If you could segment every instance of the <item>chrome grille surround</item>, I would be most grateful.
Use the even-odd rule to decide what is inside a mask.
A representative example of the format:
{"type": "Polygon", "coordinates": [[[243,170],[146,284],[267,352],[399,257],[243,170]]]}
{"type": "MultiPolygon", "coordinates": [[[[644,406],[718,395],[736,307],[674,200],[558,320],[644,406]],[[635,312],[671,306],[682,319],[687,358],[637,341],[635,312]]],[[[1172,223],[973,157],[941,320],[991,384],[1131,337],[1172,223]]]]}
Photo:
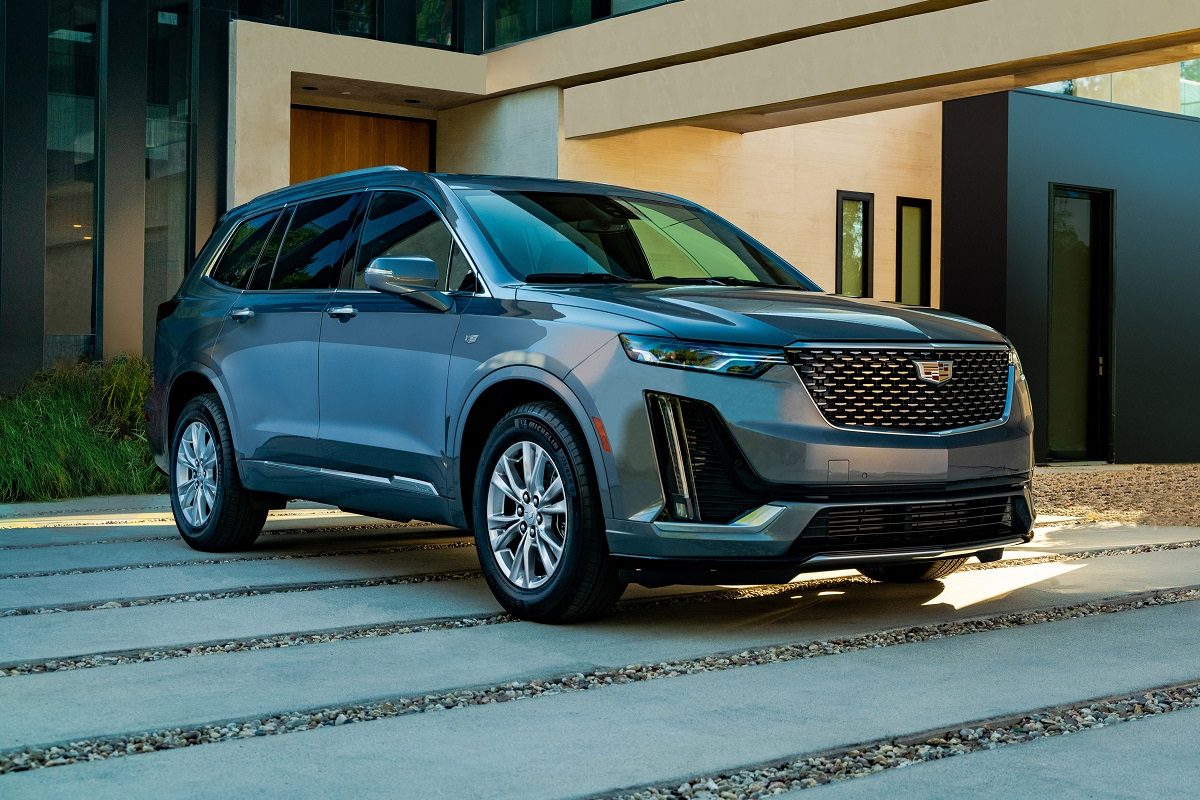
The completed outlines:
{"type": "Polygon", "coordinates": [[[1000,424],[1008,418],[1014,374],[1008,348],[1003,345],[928,345],[807,345],[788,349],[788,355],[802,382],[827,421],[837,427],[856,430],[920,433],[942,433],[1000,424]],[[917,361],[953,361],[953,378],[937,386],[922,380],[916,366],[917,361]]]}

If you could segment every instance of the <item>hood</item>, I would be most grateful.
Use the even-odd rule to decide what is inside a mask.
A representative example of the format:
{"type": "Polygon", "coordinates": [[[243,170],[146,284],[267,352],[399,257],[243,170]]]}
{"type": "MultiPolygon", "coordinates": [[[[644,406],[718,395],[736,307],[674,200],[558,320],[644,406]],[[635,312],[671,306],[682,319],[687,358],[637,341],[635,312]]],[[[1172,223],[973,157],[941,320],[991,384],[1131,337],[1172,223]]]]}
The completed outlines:
{"type": "Polygon", "coordinates": [[[1005,339],[991,327],[945,312],[871,300],[852,299],[816,292],[751,287],[611,285],[521,286],[519,299],[590,308],[630,317],[659,327],[682,339],[780,346],[801,342],[886,342],[1005,343],[1005,339]]]}

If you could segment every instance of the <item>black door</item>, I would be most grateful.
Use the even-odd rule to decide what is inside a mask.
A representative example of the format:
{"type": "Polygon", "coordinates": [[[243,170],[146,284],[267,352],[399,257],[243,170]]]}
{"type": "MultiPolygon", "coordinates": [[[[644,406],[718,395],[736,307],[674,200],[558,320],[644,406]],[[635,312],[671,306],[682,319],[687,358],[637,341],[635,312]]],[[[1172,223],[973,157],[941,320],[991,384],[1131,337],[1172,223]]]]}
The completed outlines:
{"type": "Polygon", "coordinates": [[[1059,460],[1111,460],[1110,322],[1111,318],[1112,198],[1111,191],[1055,186],[1051,190],[1050,239],[1048,418],[1049,458],[1059,460]]]}

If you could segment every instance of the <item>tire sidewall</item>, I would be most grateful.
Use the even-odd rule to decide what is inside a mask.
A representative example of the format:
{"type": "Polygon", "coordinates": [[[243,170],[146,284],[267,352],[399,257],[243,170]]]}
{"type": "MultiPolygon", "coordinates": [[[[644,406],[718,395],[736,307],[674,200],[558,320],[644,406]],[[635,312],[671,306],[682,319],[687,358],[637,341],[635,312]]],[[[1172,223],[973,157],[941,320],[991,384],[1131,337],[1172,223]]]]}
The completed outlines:
{"type": "Polygon", "coordinates": [[[176,424],[169,456],[169,486],[171,506],[177,527],[183,537],[190,542],[203,545],[215,535],[224,505],[225,479],[227,472],[227,457],[224,432],[214,412],[198,398],[190,402],[182,412],[176,424]],[[197,420],[206,425],[217,449],[216,470],[217,491],[212,510],[204,526],[198,527],[191,525],[183,514],[178,498],[176,461],[182,435],[189,425],[197,420]]]}
{"type": "Polygon", "coordinates": [[[533,412],[519,412],[502,420],[486,444],[477,469],[473,507],[473,525],[480,562],[486,581],[508,609],[516,613],[538,614],[557,606],[570,590],[578,572],[582,567],[581,551],[584,537],[589,534],[585,509],[579,483],[590,476],[579,474],[558,434],[544,418],[533,412]],[[553,576],[544,584],[534,589],[523,589],[510,582],[500,569],[491,547],[488,529],[488,490],[492,473],[501,455],[513,444],[524,440],[531,441],[541,446],[550,456],[561,477],[568,506],[568,520],[563,555],[553,576]]]}

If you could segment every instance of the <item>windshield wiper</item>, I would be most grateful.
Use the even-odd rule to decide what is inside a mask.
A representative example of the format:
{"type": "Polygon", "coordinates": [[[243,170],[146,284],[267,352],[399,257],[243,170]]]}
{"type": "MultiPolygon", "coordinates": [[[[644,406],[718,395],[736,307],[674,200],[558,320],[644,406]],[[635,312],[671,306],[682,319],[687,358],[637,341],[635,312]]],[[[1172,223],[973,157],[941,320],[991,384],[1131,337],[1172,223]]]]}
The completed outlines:
{"type": "Polygon", "coordinates": [[[524,281],[529,284],[589,283],[631,283],[636,281],[632,279],[605,272],[572,273],[562,272],[544,272],[527,274],[524,281]]]}
{"type": "Polygon", "coordinates": [[[728,286],[748,286],[764,288],[777,288],[801,290],[805,290],[804,287],[793,285],[774,283],[728,276],[688,277],[662,276],[650,281],[656,283],[676,285],[705,285],[728,286]]]}

